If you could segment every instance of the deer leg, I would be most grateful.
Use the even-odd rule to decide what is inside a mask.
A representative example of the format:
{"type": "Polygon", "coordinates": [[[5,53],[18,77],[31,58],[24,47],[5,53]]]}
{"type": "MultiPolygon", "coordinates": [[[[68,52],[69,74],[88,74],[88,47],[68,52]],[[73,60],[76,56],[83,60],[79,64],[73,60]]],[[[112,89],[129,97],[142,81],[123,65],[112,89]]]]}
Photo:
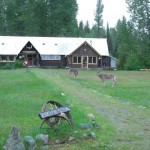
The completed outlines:
{"type": "Polygon", "coordinates": [[[68,76],[70,77],[71,73],[69,71],[67,75],[68,76]]]}
{"type": "Polygon", "coordinates": [[[114,77],[113,82],[114,86],[116,83],[116,79],[114,77]]]}
{"type": "Polygon", "coordinates": [[[116,84],[116,80],[114,79],[112,79],[112,87],[116,84]]]}

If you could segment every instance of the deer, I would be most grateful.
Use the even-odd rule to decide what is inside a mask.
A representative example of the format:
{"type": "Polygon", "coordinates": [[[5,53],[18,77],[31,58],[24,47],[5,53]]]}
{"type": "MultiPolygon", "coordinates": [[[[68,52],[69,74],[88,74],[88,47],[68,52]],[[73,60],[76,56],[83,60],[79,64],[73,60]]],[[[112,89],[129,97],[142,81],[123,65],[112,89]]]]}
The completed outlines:
{"type": "Polygon", "coordinates": [[[97,72],[97,74],[100,79],[101,79],[104,84],[105,87],[105,81],[108,80],[112,80],[112,88],[116,83],[116,75],[112,74],[110,74],[98,73],[98,69],[97,72]]]}
{"type": "Polygon", "coordinates": [[[78,69],[74,68],[70,68],[67,75],[70,76],[72,74],[74,74],[74,78],[75,76],[75,79],[78,74],[78,69]]]}

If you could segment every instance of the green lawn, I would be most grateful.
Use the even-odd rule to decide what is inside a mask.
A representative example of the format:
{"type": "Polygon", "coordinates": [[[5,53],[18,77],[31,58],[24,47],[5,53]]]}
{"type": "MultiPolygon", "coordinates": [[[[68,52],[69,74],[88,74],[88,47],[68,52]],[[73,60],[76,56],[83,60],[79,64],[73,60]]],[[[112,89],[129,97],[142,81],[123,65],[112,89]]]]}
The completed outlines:
{"type": "Polygon", "coordinates": [[[92,71],[85,71],[80,72],[82,73],[83,77],[79,78],[79,79],[77,82],[83,86],[94,89],[101,93],[105,95],[109,95],[113,97],[117,100],[125,102],[130,102],[134,104],[141,105],[150,108],[150,71],[143,72],[137,71],[103,71],[103,73],[112,73],[116,74],[117,78],[117,85],[113,88],[111,88],[112,83],[109,81],[106,82],[106,86],[104,87],[100,79],[98,80],[99,79],[95,76],[96,72],[92,71]]]}
{"type": "Polygon", "coordinates": [[[76,79],[72,77],[68,78],[66,75],[66,69],[31,69],[30,73],[23,69],[17,69],[15,70],[0,70],[1,87],[0,94],[0,148],[5,143],[9,133],[13,125],[18,125],[21,136],[30,135],[34,137],[36,134],[43,133],[48,133],[51,139],[56,139],[71,136],[75,137],[80,141],[70,144],[68,148],[64,146],[64,149],[100,149],[107,149],[107,144],[111,142],[116,133],[115,128],[109,119],[97,113],[97,112],[93,106],[96,99],[100,99],[105,102],[105,100],[115,103],[120,102],[130,102],[134,105],[139,106],[150,107],[150,72],[142,72],[134,71],[130,72],[124,71],[118,71],[112,72],[117,75],[117,85],[112,88],[110,82],[107,82],[105,88],[100,80],[96,75],[96,70],[79,70],[79,75],[76,79]],[[47,131],[40,130],[39,128],[42,121],[38,116],[42,106],[47,100],[56,100],[64,105],[71,107],[71,113],[75,122],[75,129],[72,131],[69,126],[64,130],[59,131],[56,133],[51,130],[47,131]],[[94,129],[94,132],[96,132],[97,136],[96,140],[89,139],[85,140],[82,138],[82,134],[88,131],[81,130],[80,123],[89,123],[90,121],[87,116],[88,113],[93,113],[96,117],[96,121],[102,127],[98,129],[94,129]],[[60,94],[62,93],[66,94],[63,96],[60,94]]]}

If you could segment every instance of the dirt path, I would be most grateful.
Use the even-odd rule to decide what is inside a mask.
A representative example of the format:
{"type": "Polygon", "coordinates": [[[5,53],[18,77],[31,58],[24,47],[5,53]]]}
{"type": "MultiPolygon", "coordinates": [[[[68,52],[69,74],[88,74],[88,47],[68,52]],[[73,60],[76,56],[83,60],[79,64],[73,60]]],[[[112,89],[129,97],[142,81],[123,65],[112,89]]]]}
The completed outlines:
{"type": "Polygon", "coordinates": [[[116,129],[117,133],[116,138],[115,136],[113,140],[108,147],[108,149],[121,150],[149,150],[150,148],[150,113],[149,109],[139,106],[134,105],[130,103],[124,103],[116,100],[108,96],[104,96],[99,93],[91,88],[78,84],[79,83],[74,80],[73,80],[65,78],[61,75],[55,74],[56,73],[49,74],[45,74],[42,72],[38,73],[39,77],[43,77],[46,80],[51,80],[65,91],[69,93],[75,97],[77,99],[81,99],[86,103],[92,107],[94,107],[97,112],[106,117],[111,121],[116,129]]]}

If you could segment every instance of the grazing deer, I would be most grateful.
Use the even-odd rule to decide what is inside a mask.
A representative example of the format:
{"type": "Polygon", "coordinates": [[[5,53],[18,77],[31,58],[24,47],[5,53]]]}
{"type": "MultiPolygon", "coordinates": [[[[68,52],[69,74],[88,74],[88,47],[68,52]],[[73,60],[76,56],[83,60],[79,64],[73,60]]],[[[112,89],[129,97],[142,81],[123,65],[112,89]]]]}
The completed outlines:
{"type": "Polygon", "coordinates": [[[108,80],[112,80],[112,88],[115,83],[116,85],[116,75],[112,74],[107,74],[99,73],[97,72],[98,77],[101,78],[101,79],[104,84],[105,87],[105,81],[108,80]]]}
{"type": "Polygon", "coordinates": [[[74,76],[75,78],[78,74],[78,69],[74,68],[70,68],[68,72],[68,76],[71,76],[69,75],[74,74],[74,76]]]}

